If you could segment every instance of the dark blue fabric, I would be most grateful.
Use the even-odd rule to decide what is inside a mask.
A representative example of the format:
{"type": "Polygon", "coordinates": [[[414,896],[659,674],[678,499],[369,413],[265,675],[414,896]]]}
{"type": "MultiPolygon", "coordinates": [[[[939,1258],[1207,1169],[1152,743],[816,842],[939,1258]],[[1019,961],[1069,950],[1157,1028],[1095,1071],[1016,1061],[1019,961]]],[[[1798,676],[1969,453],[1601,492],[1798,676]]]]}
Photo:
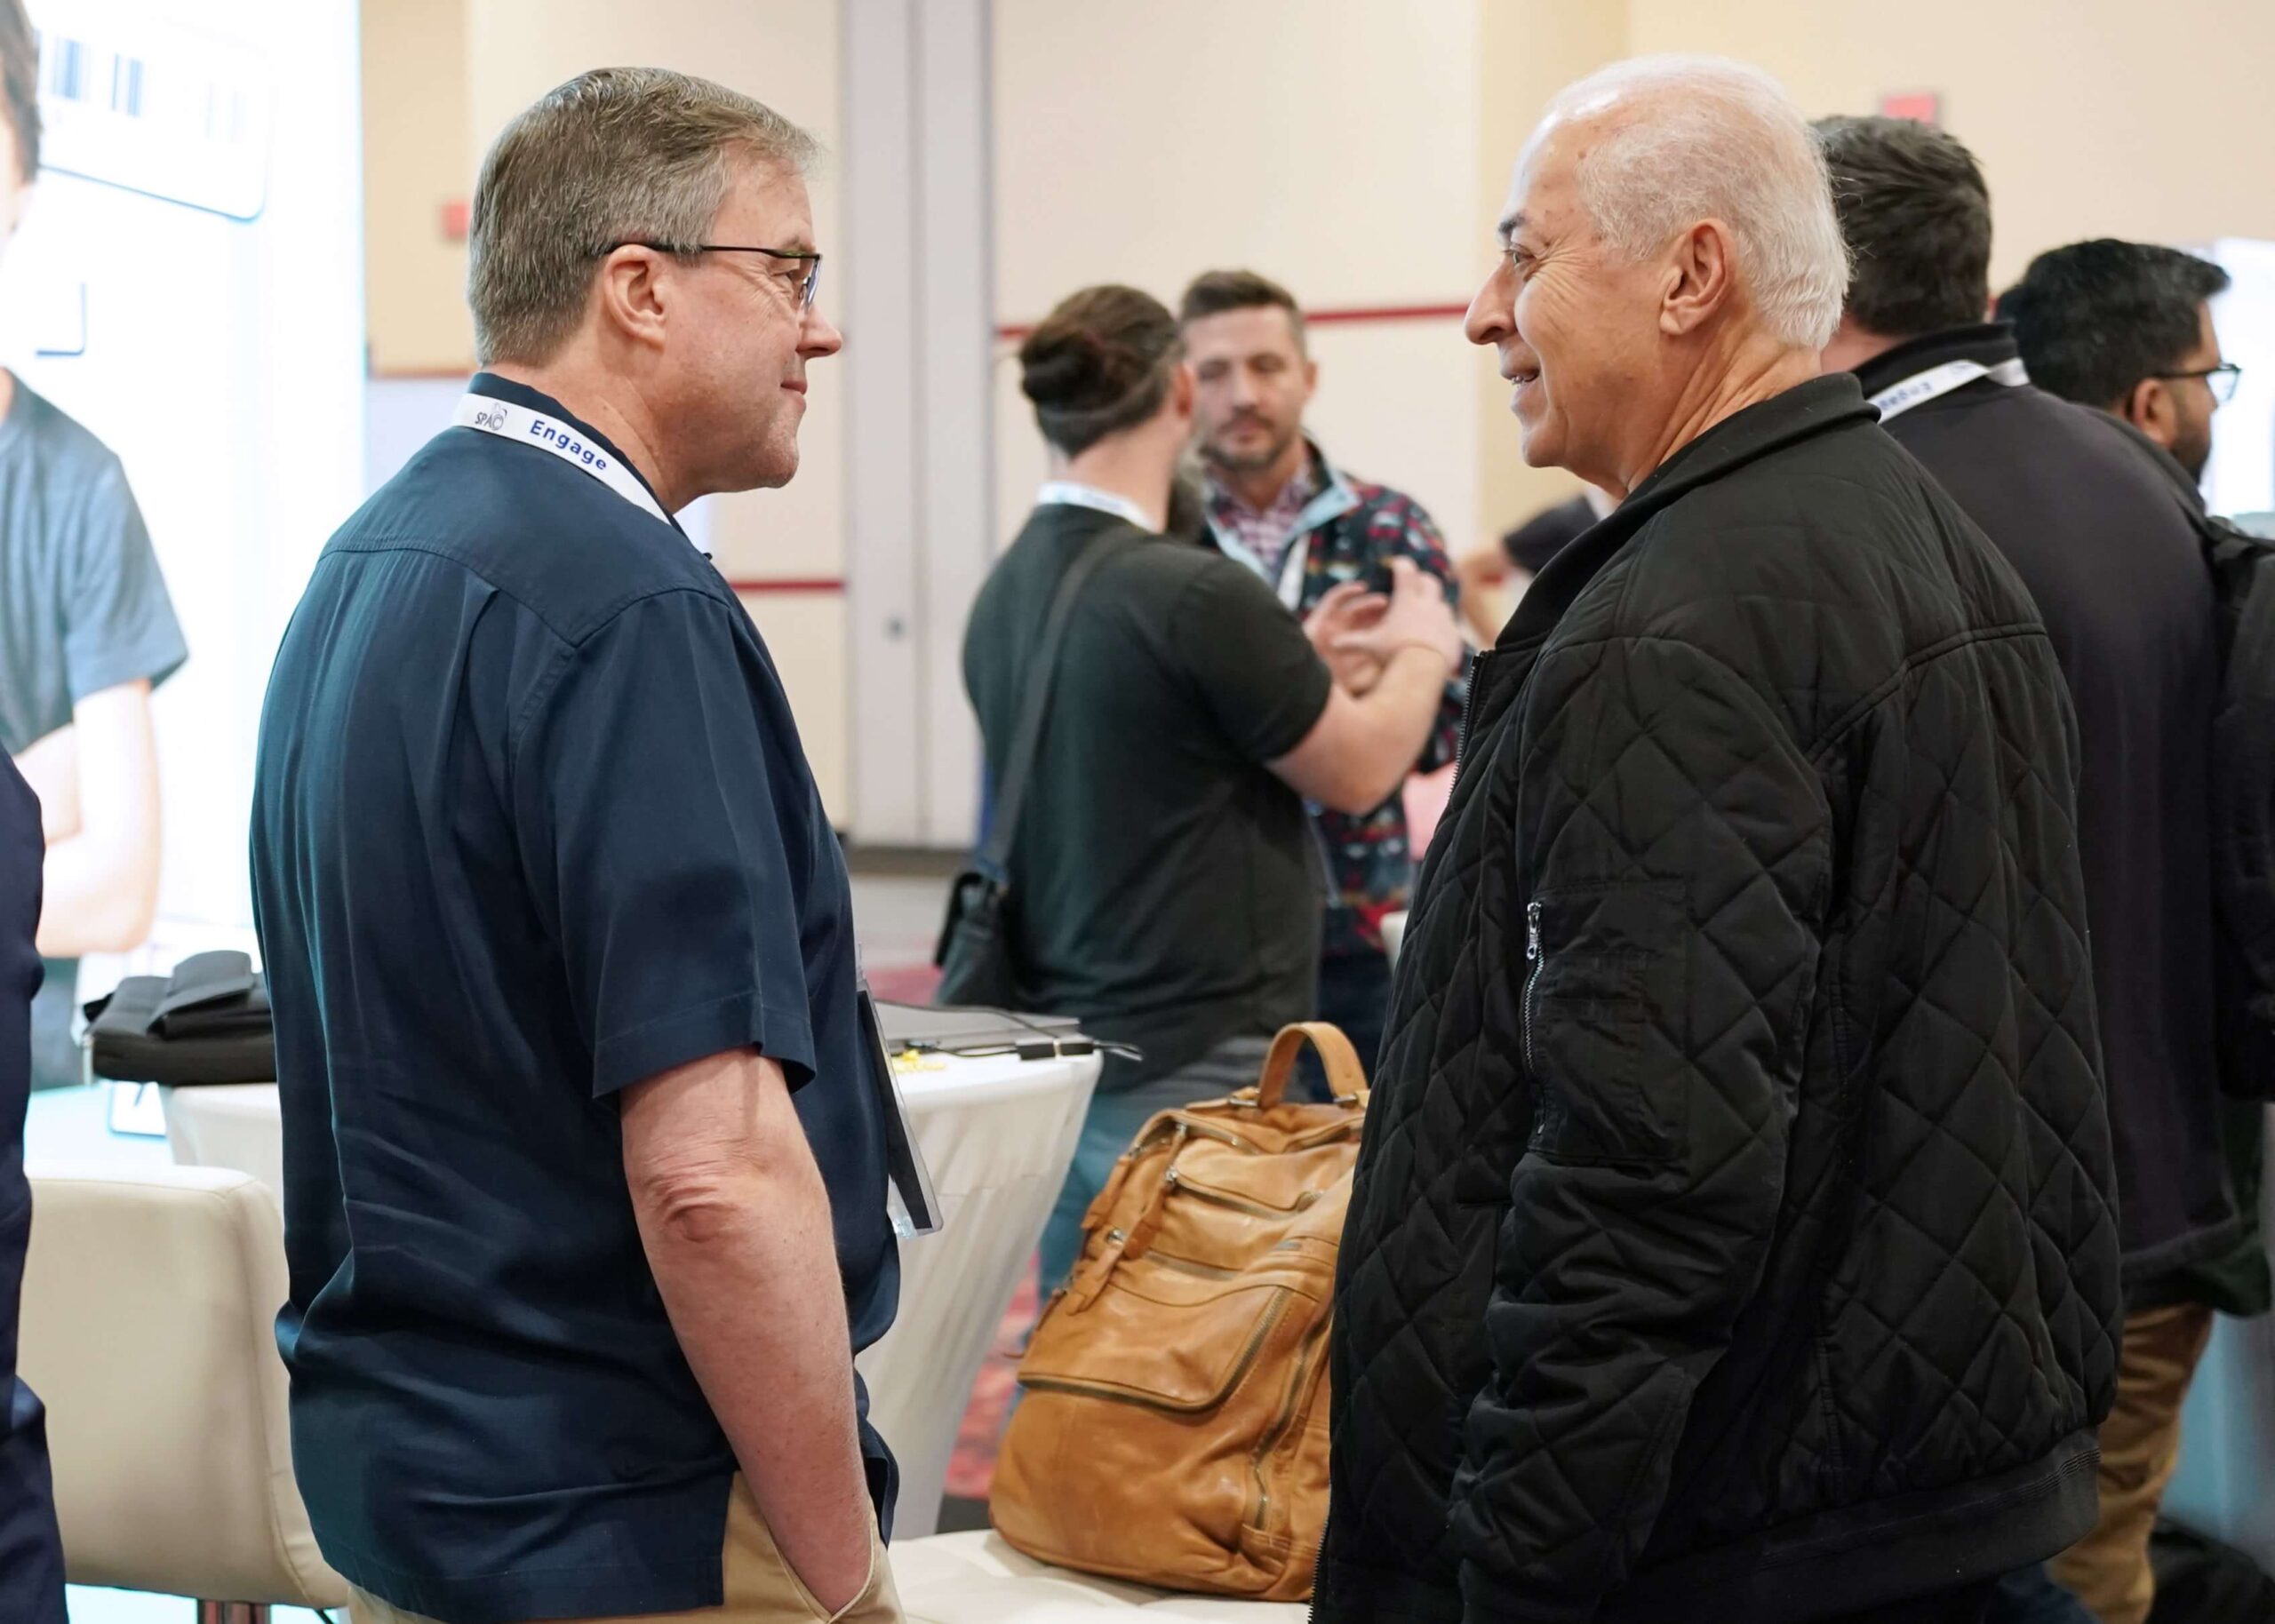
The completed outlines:
{"type": "Polygon", "coordinates": [[[37,801],[5,755],[0,753],[0,1618],[11,1624],[65,1624],[62,1559],[53,1509],[42,1406],[16,1374],[18,1320],[22,1274],[32,1214],[21,1151],[30,1077],[29,1017],[43,968],[34,945],[41,895],[44,846],[37,801]]]}
{"type": "MultiPolygon", "coordinates": [[[[625,1182],[615,1091],[676,1065],[747,1044],[780,1062],[829,1190],[855,1347],[873,1343],[890,1325],[898,1289],[879,1111],[859,1051],[850,888],[773,665],[746,614],[687,537],[547,452],[457,427],[430,442],[327,545],[279,651],[264,716],[252,825],[253,892],[277,1026],[291,1291],[278,1337],[292,1377],[295,1463],[320,1545],[346,1578],[400,1607],[459,1624],[684,1610],[719,1604],[724,1510],[735,1460],[678,1347],[643,1252],[625,1182]]],[[[476,386],[603,439],[539,394],[485,376],[476,386]]],[[[864,1427],[881,1521],[890,1517],[890,1459],[864,1427]]]]}

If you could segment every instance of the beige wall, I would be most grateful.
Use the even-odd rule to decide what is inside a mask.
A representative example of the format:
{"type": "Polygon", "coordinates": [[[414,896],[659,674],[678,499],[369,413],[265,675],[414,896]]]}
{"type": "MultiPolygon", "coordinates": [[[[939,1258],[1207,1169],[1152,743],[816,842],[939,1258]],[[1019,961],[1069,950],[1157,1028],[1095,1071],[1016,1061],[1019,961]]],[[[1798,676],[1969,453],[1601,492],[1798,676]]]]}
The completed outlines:
{"type": "MultiPolygon", "coordinates": [[[[1131,283],[1173,304],[1190,276],[1213,266],[1247,266],[1281,280],[1311,306],[1440,305],[1466,300],[1481,233],[1475,216],[1477,82],[1465,66],[1474,58],[1481,0],[1148,0],[1144,5],[995,0],[994,24],[997,293],[1001,320],[1030,322],[1078,287],[1106,280],[1131,283]]],[[[1476,528],[1475,417],[1447,406],[1473,394],[1475,362],[1451,319],[1313,329],[1322,378],[1313,421],[1329,453],[1356,474],[1406,489],[1427,506],[1458,548],[1476,528]]],[[[1009,356],[998,364],[998,527],[1016,530],[1044,461],[1009,356]]]]}
{"type": "Polygon", "coordinates": [[[447,202],[469,196],[466,0],[366,0],[361,9],[367,314],[370,364],[379,372],[463,371],[472,361],[472,330],[464,304],[464,246],[444,236],[441,212],[447,202]]]}
{"type": "Polygon", "coordinates": [[[2111,235],[2179,243],[2231,235],[2275,238],[2275,104],[2266,77],[2275,56],[2275,4],[2263,0],[1918,0],[1900,7],[1840,0],[1629,0],[1631,51],[1710,51],[1752,60],[1782,78],[1810,115],[1873,111],[1882,94],[1921,89],[1943,92],[1943,123],[1982,160],[1992,188],[1997,227],[1992,275],[2003,285],[2039,251],[2087,236],[2111,235]]]}

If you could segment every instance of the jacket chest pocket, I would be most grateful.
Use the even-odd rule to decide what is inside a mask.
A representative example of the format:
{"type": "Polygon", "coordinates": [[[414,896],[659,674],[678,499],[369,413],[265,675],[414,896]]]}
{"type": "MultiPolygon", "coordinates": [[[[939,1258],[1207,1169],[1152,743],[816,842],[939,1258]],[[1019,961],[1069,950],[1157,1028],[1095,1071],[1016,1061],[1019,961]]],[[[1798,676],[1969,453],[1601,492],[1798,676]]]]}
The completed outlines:
{"type": "Polygon", "coordinates": [[[1669,1018],[1680,1007],[1688,929],[1680,884],[1583,885],[1539,892],[1525,906],[1525,956],[1518,1038],[1523,1070],[1531,1087],[1534,1111],[1527,1150],[1561,1161],[1656,1165],[1680,1158],[1684,1150],[1682,1067],[1669,1018]]]}

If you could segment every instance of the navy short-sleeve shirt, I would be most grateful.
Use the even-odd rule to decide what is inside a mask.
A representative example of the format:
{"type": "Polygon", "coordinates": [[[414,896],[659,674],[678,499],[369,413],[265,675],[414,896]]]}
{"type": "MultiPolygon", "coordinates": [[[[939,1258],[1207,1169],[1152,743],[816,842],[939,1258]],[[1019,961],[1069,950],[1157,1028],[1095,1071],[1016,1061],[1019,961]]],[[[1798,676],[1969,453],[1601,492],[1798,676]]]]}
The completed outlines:
{"type": "MultiPolygon", "coordinates": [[[[828,1188],[855,1348],[889,1327],[898,1288],[880,1111],[860,1055],[850,885],[774,667],[747,615],[686,536],[553,454],[461,426],[437,435],[325,547],[279,651],[264,711],[251,833],[254,902],[276,1021],[291,1297],[280,1318],[299,1484],[324,1556],[351,1581],[400,1607],[464,1624],[684,1610],[719,1603],[725,1506],[736,1461],[680,1350],[639,1241],[623,1169],[616,1090],[681,1063],[747,1045],[779,1061],[828,1188]]],[[[539,392],[483,374],[475,386],[606,441],[539,392]]],[[[891,1462],[863,1422],[880,1519],[890,1516],[891,1462]]]]}

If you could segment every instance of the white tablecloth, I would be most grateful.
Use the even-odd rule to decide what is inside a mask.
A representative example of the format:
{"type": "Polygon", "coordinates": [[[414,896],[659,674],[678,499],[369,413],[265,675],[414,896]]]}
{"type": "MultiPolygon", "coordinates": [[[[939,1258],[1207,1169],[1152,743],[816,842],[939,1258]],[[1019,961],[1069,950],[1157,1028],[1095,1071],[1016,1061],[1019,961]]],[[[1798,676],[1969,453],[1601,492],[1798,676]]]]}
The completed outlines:
{"type": "MultiPolygon", "coordinates": [[[[873,1422],[893,1448],[903,1472],[895,1535],[920,1536],[932,1532],[965,1404],[1069,1166],[1099,1063],[1096,1058],[1042,1062],[951,1059],[901,1077],[904,1094],[946,1220],[943,1232],[903,1243],[901,1302],[894,1330],[858,1360],[871,1393],[873,1422]]],[[[277,1092],[274,1085],[233,1085],[165,1090],[164,1111],[175,1161],[242,1170],[282,1192],[282,1156],[277,1092]]]]}

